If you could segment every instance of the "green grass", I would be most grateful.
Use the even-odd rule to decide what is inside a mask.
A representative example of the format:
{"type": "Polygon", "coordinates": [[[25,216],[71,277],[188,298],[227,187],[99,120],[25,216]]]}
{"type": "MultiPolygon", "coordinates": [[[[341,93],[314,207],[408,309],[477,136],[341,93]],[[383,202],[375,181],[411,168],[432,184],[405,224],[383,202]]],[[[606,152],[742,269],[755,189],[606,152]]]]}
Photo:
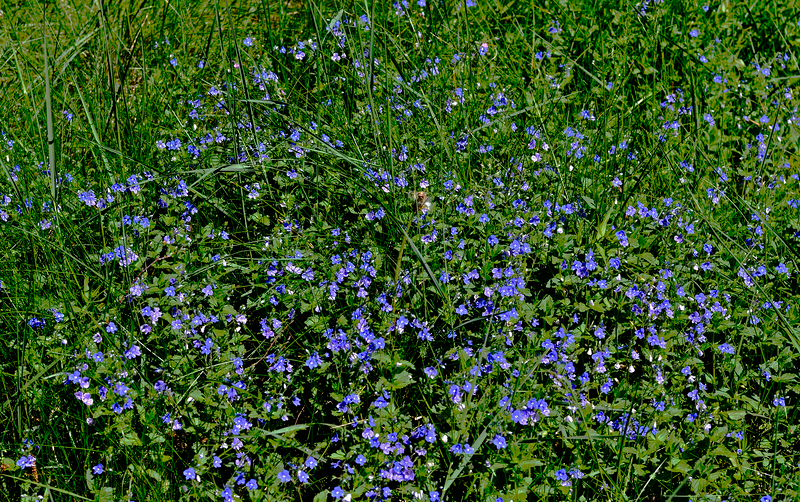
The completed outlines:
{"type": "Polygon", "coordinates": [[[0,334],[0,499],[111,500],[378,500],[794,500],[799,490],[797,383],[800,212],[797,140],[799,6],[790,3],[601,2],[429,1],[397,7],[390,3],[264,2],[218,2],[28,4],[4,8],[0,20],[0,334]],[[431,206],[422,212],[414,202],[421,190],[431,206]]]}

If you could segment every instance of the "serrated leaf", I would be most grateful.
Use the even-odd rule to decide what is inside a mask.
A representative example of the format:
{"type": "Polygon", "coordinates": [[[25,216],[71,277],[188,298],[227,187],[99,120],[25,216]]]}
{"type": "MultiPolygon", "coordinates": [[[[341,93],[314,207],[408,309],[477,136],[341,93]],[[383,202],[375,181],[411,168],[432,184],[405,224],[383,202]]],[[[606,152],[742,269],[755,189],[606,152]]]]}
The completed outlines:
{"type": "Polygon", "coordinates": [[[120,440],[120,443],[125,446],[141,446],[142,444],[141,440],[136,433],[131,431],[127,431],[120,440]]]}
{"type": "Polygon", "coordinates": [[[680,472],[686,474],[688,474],[691,469],[688,463],[684,460],[672,459],[672,461],[676,463],[666,469],[672,472],[680,472]]]}
{"type": "Polygon", "coordinates": [[[648,252],[640,254],[642,255],[639,256],[646,261],[651,265],[653,266],[657,266],[658,262],[652,254],[648,252]]]}
{"type": "Polygon", "coordinates": [[[393,376],[392,381],[388,383],[388,387],[392,390],[395,390],[403,388],[409,385],[414,382],[413,378],[408,371],[403,371],[393,376]]]}
{"type": "Polygon", "coordinates": [[[741,420],[745,417],[747,413],[745,411],[741,410],[736,410],[738,411],[731,411],[727,412],[728,416],[731,420],[737,421],[741,420]]]}
{"type": "Polygon", "coordinates": [[[715,442],[719,442],[728,432],[728,428],[724,426],[723,427],[719,427],[715,429],[711,436],[711,441],[715,442]]]}
{"type": "Polygon", "coordinates": [[[99,502],[111,502],[115,500],[114,496],[114,492],[112,487],[104,487],[95,493],[95,500],[99,502]]]}
{"type": "Polygon", "coordinates": [[[587,306],[593,310],[598,312],[601,313],[605,312],[605,307],[601,304],[595,303],[591,303],[587,306]]]}

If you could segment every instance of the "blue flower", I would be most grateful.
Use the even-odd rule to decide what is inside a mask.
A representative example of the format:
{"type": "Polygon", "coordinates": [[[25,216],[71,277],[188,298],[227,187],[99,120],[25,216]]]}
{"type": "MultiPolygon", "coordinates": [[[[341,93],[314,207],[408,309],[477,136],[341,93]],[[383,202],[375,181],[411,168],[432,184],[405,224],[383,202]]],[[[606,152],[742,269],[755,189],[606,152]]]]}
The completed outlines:
{"type": "Polygon", "coordinates": [[[36,459],[33,455],[23,455],[15,464],[22,469],[30,467],[34,467],[36,459]]]}
{"type": "Polygon", "coordinates": [[[249,490],[253,490],[258,488],[258,485],[255,479],[250,479],[245,485],[245,487],[249,490]]]}
{"type": "Polygon", "coordinates": [[[503,449],[507,447],[507,443],[505,438],[502,436],[498,434],[496,434],[492,442],[496,447],[498,450],[503,449]]]}
{"type": "Polygon", "coordinates": [[[98,464],[92,467],[92,471],[95,475],[99,475],[103,473],[104,469],[104,468],[102,463],[98,463],[98,464]]]}
{"type": "Polygon", "coordinates": [[[339,486],[336,486],[331,493],[331,496],[335,499],[339,500],[338,499],[342,498],[345,494],[344,490],[339,486]]]}
{"type": "Polygon", "coordinates": [[[288,470],[284,469],[279,473],[277,474],[277,478],[280,482],[285,483],[290,481],[291,479],[291,475],[288,470]]]}
{"type": "Polygon", "coordinates": [[[615,234],[619,241],[622,246],[625,247],[629,244],[626,234],[624,230],[620,230],[615,233],[615,234]]]}
{"type": "Polygon", "coordinates": [[[569,481],[569,477],[566,470],[562,468],[562,469],[558,470],[555,474],[556,479],[560,481],[561,486],[571,486],[571,482],[569,481]]]}
{"type": "Polygon", "coordinates": [[[195,469],[191,467],[183,471],[183,474],[187,480],[192,480],[197,478],[196,474],[195,469]]]}

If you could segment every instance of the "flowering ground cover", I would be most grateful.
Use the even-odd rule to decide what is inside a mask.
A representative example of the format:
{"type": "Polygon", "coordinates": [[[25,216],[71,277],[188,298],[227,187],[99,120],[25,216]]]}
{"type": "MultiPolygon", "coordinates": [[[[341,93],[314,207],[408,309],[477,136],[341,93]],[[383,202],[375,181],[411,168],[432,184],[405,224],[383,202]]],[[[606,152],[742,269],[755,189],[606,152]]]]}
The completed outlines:
{"type": "Polygon", "coordinates": [[[798,413],[800,177],[797,142],[800,10],[782,2],[613,2],[415,1],[347,3],[262,1],[236,3],[192,1],[107,5],[38,4],[2,11],[0,203],[0,498],[11,500],[419,500],[426,501],[615,500],[795,500],[800,492],[800,441],[798,413]]]}

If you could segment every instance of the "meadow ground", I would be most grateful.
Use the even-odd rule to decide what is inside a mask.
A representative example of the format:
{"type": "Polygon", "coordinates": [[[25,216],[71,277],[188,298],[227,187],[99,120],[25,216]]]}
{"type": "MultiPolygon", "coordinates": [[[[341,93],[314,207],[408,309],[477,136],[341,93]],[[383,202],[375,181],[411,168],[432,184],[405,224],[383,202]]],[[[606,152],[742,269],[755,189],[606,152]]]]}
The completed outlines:
{"type": "Polygon", "coordinates": [[[518,501],[523,500],[774,501],[800,498],[798,412],[800,185],[797,143],[800,9],[796,2],[595,1],[437,0],[378,2],[176,0],[168,2],[22,2],[0,13],[0,500],[327,500],[518,501]]]}

